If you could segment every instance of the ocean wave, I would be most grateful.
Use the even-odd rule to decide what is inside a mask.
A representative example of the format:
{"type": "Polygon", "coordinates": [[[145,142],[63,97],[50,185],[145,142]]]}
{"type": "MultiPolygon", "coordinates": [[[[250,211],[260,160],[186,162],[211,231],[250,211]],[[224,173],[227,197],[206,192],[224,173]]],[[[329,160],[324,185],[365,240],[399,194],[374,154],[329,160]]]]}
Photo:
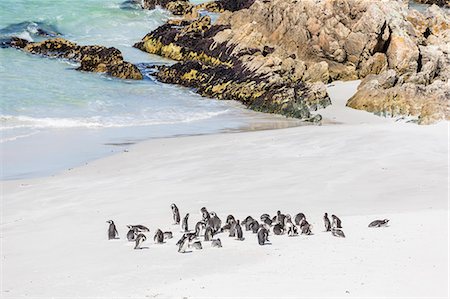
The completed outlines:
{"type": "Polygon", "coordinates": [[[154,115],[159,117],[151,119],[120,116],[121,117],[104,117],[96,116],[85,118],[57,118],[49,117],[39,118],[27,116],[0,115],[1,131],[20,129],[57,129],[80,128],[96,129],[109,128],[134,127],[142,126],[165,125],[194,122],[209,119],[229,112],[229,108],[224,110],[213,112],[179,113],[157,113],[154,115]]]}

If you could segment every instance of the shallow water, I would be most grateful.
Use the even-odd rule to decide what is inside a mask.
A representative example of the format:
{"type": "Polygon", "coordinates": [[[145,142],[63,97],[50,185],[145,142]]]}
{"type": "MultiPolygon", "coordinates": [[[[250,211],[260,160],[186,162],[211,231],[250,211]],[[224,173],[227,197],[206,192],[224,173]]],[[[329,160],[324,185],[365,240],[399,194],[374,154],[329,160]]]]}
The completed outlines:
{"type": "MultiPolygon", "coordinates": [[[[141,81],[118,80],[101,74],[75,72],[76,65],[67,61],[33,56],[14,49],[0,49],[1,131],[2,179],[13,179],[49,175],[116,151],[122,151],[131,143],[151,138],[214,133],[266,125],[279,126],[285,119],[250,112],[235,103],[202,98],[189,89],[159,83],[149,77],[141,81]]],[[[10,36],[18,36],[31,40],[41,40],[47,38],[39,35],[46,31],[51,37],[58,35],[81,44],[96,44],[118,47],[122,52],[125,59],[134,63],[170,63],[170,61],[132,48],[133,44],[141,39],[144,35],[164,22],[171,14],[159,9],[150,11],[121,8],[121,1],[111,0],[56,1],[52,0],[1,0],[0,5],[0,39],[10,36]]],[[[299,122],[289,122],[283,125],[293,125],[299,122]]]]}

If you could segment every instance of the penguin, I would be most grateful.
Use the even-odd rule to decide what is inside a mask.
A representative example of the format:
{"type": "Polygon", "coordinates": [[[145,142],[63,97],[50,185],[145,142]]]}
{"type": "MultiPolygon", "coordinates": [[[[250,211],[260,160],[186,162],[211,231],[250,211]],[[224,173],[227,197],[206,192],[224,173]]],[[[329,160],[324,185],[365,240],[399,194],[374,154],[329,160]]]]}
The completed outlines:
{"type": "Polygon", "coordinates": [[[280,235],[284,234],[284,230],[281,224],[279,223],[277,223],[273,228],[273,233],[276,235],[280,235]]]}
{"type": "Polygon", "coordinates": [[[222,246],[222,244],[220,238],[214,240],[212,240],[211,247],[216,248],[221,248],[222,246]]]}
{"type": "Polygon", "coordinates": [[[300,224],[301,234],[310,235],[312,235],[311,226],[306,220],[304,217],[300,222],[300,224]]]}
{"type": "Polygon", "coordinates": [[[369,227],[384,227],[388,225],[389,219],[386,219],[382,220],[375,220],[371,222],[368,226],[369,227]]]}
{"type": "Polygon", "coordinates": [[[236,222],[235,228],[236,232],[237,240],[243,241],[245,238],[243,237],[243,233],[242,229],[240,225],[240,221],[238,219],[236,222]]]}
{"type": "Polygon", "coordinates": [[[187,213],[185,217],[183,219],[181,227],[183,232],[187,232],[189,231],[188,227],[188,223],[189,213],[187,213]]]}
{"type": "Polygon", "coordinates": [[[234,216],[230,214],[230,215],[227,216],[226,220],[226,224],[230,224],[232,222],[230,221],[235,221],[235,217],[234,216]]]}
{"type": "Polygon", "coordinates": [[[284,230],[285,217],[286,217],[285,215],[281,213],[282,212],[278,210],[277,213],[277,214],[276,218],[278,223],[282,225],[281,226],[283,227],[284,230]]]}
{"type": "Polygon", "coordinates": [[[191,247],[193,247],[195,249],[200,250],[202,249],[202,245],[200,241],[195,241],[197,242],[193,242],[191,245],[191,247]]]}
{"type": "Polygon", "coordinates": [[[109,223],[108,234],[108,238],[109,240],[114,239],[118,239],[118,232],[115,225],[113,220],[108,220],[110,221],[106,221],[106,223],[109,223]]]}
{"type": "Polygon", "coordinates": [[[269,218],[270,220],[270,215],[265,213],[266,214],[262,214],[260,217],[260,219],[263,223],[264,221],[264,219],[269,218]]]}
{"type": "Polygon", "coordinates": [[[264,218],[264,220],[262,220],[264,224],[269,225],[267,226],[272,226],[273,222],[270,218],[264,218]]]}
{"type": "Polygon", "coordinates": [[[204,207],[203,206],[200,210],[200,211],[202,215],[202,220],[206,223],[207,223],[210,217],[210,215],[206,208],[204,207]]]}
{"type": "Polygon", "coordinates": [[[290,237],[298,235],[298,231],[297,228],[292,222],[290,215],[286,215],[285,223],[285,227],[287,231],[288,235],[290,237]]]}
{"type": "Polygon", "coordinates": [[[265,245],[266,241],[268,242],[268,232],[266,228],[262,227],[258,232],[257,237],[258,235],[258,244],[261,245],[265,245]]]}
{"type": "Polygon", "coordinates": [[[341,221],[337,216],[333,214],[332,217],[332,226],[335,228],[342,228],[341,221]]]}
{"type": "Polygon", "coordinates": [[[251,216],[247,216],[241,223],[243,224],[241,225],[244,225],[246,231],[247,231],[251,230],[250,226],[251,224],[254,220],[251,216]]]}
{"type": "Polygon", "coordinates": [[[130,228],[132,226],[128,226],[129,230],[127,234],[127,238],[129,242],[134,241],[137,233],[136,229],[130,228]]]}
{"type": "Polygon", "coordinates": [[[257,233],[259,229],[259,225],[260,226],[258,222],[259,221],[254,220],[250,225],[250,229],[252,230],[252,233],[257,233]]]}
{"type": "Polygon", "coordinates": [[[180,215],[177,205],[173,203],[171,206],[173,216],[174,224],[174,225],[178,225],[180,222],[180,215]]]}
{"type": "Polygon", "coordinates": [[[326,212],[323,217],[324,221],[325,229],[326,232],[331,231],[331,223],[328,217],[328,215],[326,212]]]}
{"type": "Polygon", "coordinates": [[[178,252],[181,253],[185,253],[187,248],[188,248],[189,244],[189,239],[185,233],[182,238],[178,241],[178,252]]]}
{"type": "Polygon", "coordinates": [[[340,229],[334,228],[334,226],[331,230],[333,236],[338,237],[346,238],[345,237],[345,236],[344,232],[340,229]]]}
{"type": "Polygon", "coordinates": [[[138,234],[135,240],[135,245],[134,249],[142,249],[141,246],[141,245],[145,240],[146,242],[146,236],[144,234],[140,233],[141,234],[138,234]]]}
{"type": "Polygon", "coordinates": [[[211,227],[209,226],[207,226],[205,230],[204,237],[204,241],[211,241],[213,236],[213,231],[211,227]]]}
{"type": "Polygon", "coordinates": [[[221,226],[222,223],[220,219],[216,214],[215,212],[211,212],[210,214],[210,218],[207,223],[213,229],[214,233],[218,232],[220,230],[221,226]]]}
{"type": "Polygon", "coordinates": [[[127,226],[129,229],[133,229],[137,231],[135,232],[149,232],[149,229],[146,227],[142,225],[128,225],[127,226]]]}
{"type": "Polygon", "coordinates": [[[167,231],[163,233],[164,239],[172,239],[173,237],[173,235],[171,231],[167,231]]]}
{"type": "Polygon", "coordinates": [[[197,223],[195,227],[195,233],[197,237],[201,236],[203,234],[206,227],[206,226],[205,222],[201,221],[197,222],[197,223]]]}
{"type": "Polygon", "coordinates": [[[231,224],[229,231],[229,237],[235,237],[236,233],[236,222],[233,221],[231,224]]]}
{"type": "Polygon", "coordinates": [[[300,221],[304,218],[306,219],[305,215],[302,213],[298,213],[295,217],[294,221],[296,225],[300,225],[300,221]]]}
{"type": "Polygon", "coordinates": [[[163,232],[159,229],[158,229],[155,234],[154,237],[154,242],[157,243],[164,243],[164,236],[163,232]]]}

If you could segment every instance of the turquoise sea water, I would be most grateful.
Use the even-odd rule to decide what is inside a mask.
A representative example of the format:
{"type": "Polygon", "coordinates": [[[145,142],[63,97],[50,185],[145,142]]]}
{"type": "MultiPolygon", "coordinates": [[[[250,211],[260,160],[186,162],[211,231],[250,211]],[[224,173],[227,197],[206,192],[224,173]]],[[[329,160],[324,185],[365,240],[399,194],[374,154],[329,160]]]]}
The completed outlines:
{"type": "MultiPolygon", "coordinates": [[[[189,89],[159,83],[149,77],[142,81],[131,81],[114,79],[100,74],[77,72],[75,64],[63,60],[51,59],[29,55],[14,49],[0,49],[0,102],[2,179],[10,179],[32,177],[52,174],[113,152],[122,151],[131,143],[151,138],[212,133],[252,126],[261,121],[261,115],[247,111],[235,103],[225,102],[202,98],[189,89]]],[[[133,49],[132,45],[153,29],[162,24],[170,17],[169,13],[159,9],[151,11],[121,8],[121,0],[1,0],[0,5],[0,39],[13,35],[32,40],[43,39],[35,34],[39,28],[81,44],[95,44],[118,47],[122,52],[126,60],[136,63],[170,63],[168,60],[133,49]]],[[[264,116],[264,122],[271,121],[264,116]]]]}

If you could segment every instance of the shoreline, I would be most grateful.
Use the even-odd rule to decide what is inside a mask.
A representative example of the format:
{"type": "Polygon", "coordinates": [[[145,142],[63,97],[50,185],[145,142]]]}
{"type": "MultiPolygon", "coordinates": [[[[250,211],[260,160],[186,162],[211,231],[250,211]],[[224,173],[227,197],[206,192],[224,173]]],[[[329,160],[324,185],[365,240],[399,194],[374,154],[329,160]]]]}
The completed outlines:
{"type": "Polygon", "coordinates": [[[446,138],[449,124],[445,123],[423,127],[411,124],[394,123],[372,124],[357,124],[299,127],[276,130],[185,137],[151,140],[132,146],[129,151],[99,160],[56,176],[32,180],[2,182],[3,193],[2,222],[3,247],[4,297],[9,298],[32,294],[36,296],[103,296],[128,297],[132,287],[134,297],[157,296],[167,297],[276,296],[279,287],[289,296],[421,296],[444,296],[447,289],[446,280],[448,260],[448,204],[446,182],[447,165],[441,163],[447,154],[446,138]],[[304,212],[313,226],[314,235],[293,237],[269,235],[271,246],[258,246],[254,234],[244,232],[245,241],[239,242],[220,233],[224,248],[216,249],[201,240],[205,249],[187,254],[178,254],[175,243],[181,235],[178,226],[172,226],[170,206],[174,201],[183,213],[191,213],[189,224],[192,228],[200,216],[198,211],[203,205],[215,211],[223,221],[230,212],[241,219],[249,215],[273,214],[279,209],[286,213],[304,212]],[[133,244],[125,241],[125,224],[143,224],[151,228],[144,245],[150,249],[140,251],[132,250],[133,244]],[[340,239],[323,232],[321,217],[324,211],[337,214],[342,220],[346,239],[340,239]],[[154,244],[151,239],[156,228],[173,231],[175,237],[164,244],[154,244]],[[119,231],[119,240],[107,241],[104,221],[114,219],[119,231]],[[368,229],[367,225],[371,220],[384,218],[391,220],[388,228],[368,229]],[[302,281],[301,290],[293,287],[302,281]],[[32,255],[27,247],[33,243],[32,255]],[[386,269],[395,274],[386,276],[386,269]]]}

